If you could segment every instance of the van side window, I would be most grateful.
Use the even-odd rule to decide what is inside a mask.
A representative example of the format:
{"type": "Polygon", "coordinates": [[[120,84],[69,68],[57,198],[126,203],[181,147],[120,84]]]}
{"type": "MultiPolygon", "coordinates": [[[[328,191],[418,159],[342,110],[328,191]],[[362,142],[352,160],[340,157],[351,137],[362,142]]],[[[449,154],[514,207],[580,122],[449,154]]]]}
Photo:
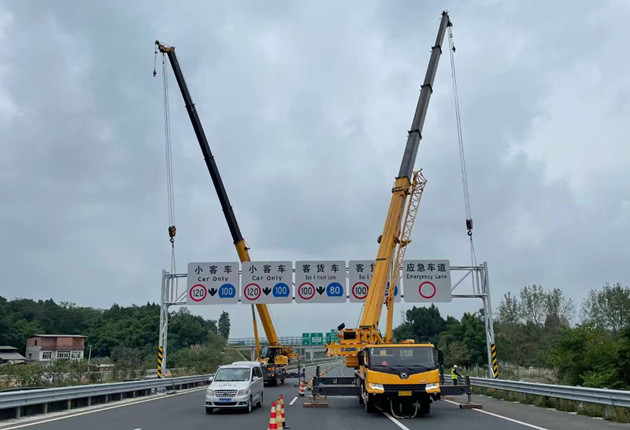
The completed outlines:
{"type": "Polygon", "coordinates": [[[255,367],[255,375],[261,378],[263,377],[262,372],[260,367],[255,367]]]}

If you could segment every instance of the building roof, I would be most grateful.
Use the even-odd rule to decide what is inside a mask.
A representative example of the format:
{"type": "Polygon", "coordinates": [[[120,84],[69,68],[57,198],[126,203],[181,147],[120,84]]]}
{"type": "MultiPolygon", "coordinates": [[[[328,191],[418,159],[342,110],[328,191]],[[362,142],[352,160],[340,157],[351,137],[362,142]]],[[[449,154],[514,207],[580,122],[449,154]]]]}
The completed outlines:
{"type": "Polygon", "coordinates": [[[26,358],[20,354],[16,352],[0,352],[0,359],[9,361],[10,360],[18,360],[22,361],[26,360],[26,358]]]}
{"type": "Polygon", "coordinates": [[[12,346],[0,346],[0,350],[17,350],[17,348],[12,346]]]}
{"type": "Polygon", "coordinates": [[[80,335],[70,335],[52,334],[36,334],[32,336],[29,338],[36,337],[58,337],[56,338],[63,337],[69,337],[84,338],[88,336],[80,335]]]}

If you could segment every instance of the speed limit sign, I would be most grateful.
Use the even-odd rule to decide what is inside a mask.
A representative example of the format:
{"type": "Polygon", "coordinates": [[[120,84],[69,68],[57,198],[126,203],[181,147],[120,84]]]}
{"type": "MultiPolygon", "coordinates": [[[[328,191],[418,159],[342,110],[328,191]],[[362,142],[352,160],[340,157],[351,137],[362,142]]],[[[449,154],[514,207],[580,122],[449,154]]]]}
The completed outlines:
{"type": "Polygon", "coordinates": [[[192,286],[189,291],[189,295],[190,299],[196,302],[200,302],[204,300],[207,296],[207,290],[205,286],[201,284],[197,284],[193,286],[192,286]]]}
{"type": "Polygon", "coordinates": [[[295,261],[295,282],[296,288],[295,303],[340,303],[346,301],[346,288],[345,261],[295,261]]]}

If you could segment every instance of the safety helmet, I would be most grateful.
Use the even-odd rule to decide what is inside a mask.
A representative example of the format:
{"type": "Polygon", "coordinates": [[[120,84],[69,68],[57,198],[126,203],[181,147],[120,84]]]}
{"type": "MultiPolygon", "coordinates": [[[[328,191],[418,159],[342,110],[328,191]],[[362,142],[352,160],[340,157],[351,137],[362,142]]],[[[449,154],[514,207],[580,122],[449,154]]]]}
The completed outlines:
{"type": "Polygon", "coordinates": [[[457,365],[453,365],[453,368],[457,368],[458,366],[457,365]]]}

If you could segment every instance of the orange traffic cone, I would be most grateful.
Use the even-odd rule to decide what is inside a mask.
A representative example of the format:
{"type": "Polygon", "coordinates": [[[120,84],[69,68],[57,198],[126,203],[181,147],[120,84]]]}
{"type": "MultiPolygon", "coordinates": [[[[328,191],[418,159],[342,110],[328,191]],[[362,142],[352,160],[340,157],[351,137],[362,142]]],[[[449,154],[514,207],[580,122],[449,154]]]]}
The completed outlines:
{"type": "Polygon", "coordinates": [[[270,417],[268,430],[277,430],[276,410],[276,407],[275,402],[272,402],[270,414],[270,417]]]}
{"type": "Polygon", "coordinates": [[[299,393],[298,391],[299,396],[304,396],[305,394],[305,392],[303,380],[300,380],[299,389],[299,393]]]}
{"type": "Polygon", "coordinates": [[[279,400],[280,408],[280,418],[281,424],[280,429],[290,429],[286,422],[285,414],[284,403],[283,395],[281,395],[279,400]]]}

